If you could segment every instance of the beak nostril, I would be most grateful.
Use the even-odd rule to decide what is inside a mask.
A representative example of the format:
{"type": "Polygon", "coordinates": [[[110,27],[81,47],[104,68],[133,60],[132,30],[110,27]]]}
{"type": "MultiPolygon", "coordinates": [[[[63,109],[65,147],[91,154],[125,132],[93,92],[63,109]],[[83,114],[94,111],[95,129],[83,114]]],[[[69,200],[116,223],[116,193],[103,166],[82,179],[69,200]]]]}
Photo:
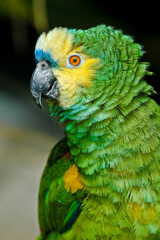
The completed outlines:
{"type": "Polygon", "coordinates": [[[45,61],[40,61],[38,64],[40,67],[42,71],[47,70],[50,68],[50,64],[44,60],[45,61]]]}

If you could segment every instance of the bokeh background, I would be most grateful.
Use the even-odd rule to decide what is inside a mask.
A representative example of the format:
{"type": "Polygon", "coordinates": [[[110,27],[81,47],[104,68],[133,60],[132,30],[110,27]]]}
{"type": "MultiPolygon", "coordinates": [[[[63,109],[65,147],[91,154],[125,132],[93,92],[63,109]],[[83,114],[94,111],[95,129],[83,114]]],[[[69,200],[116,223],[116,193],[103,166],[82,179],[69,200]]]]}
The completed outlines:
{"type": "MultiPolygon", "coordinates": [[[[4,1],[0,0],[0,67],[0,240],[24,240],[35,239],[38,233],[37,205],[37,201],[39,182],[41,174],[46,162],[49,151],[56,142],[64,136],[63,127],[57,125],[56,121],[49,117],[47,106],[45,106],[45,111],[41,111],[34,103],[29,90],[30,78],[35,66],[34,57],[34,48],[36,40],[39,34],[56,26],[61,26],[71,28],[80,28],[85,29],[102,23],[113,26],[117,29],[121,29],[126,34],[134,36],[135,41],[144,46],[145,55],[142,60],[151,63],[150,71],[155,72],[153,76],[147,77],[147,81],[160,93],[160,35],[159,6],[158,1],[145,2],[145,4],[140,1],[127,1],[83,0],[6,0],[4,1]]],[[[158,94],[153,97],[160,103],[158,94]]]]}

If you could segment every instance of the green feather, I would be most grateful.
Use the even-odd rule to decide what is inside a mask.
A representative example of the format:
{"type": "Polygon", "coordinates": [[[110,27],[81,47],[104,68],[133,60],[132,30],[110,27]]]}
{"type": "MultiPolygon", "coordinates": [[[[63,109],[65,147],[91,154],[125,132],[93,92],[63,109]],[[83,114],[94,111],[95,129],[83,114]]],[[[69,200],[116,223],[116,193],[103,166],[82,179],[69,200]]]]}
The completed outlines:
{"type": "Polygon", "coordinates": [[[39,220],[42,233],[40,239],[49,240],[57,239],[72,240],[99,240],[103,239],[110,240],[160,240],[160,115],[160,108],[150,96],[156,92],[145,80],[145,75],[153,74],[147,70],[150,65],[146,62],[140,62],[143,52],[141,46],[133,41],[131,37],[104,25],[100,25],[86,30],[69,30],[73,35],[73,49],[81,46],[80,54],[85,54],[90,58],[98,58],[100,62],[93,78],[91,87],[80,87],[75,103],[68,108],[63,108],[56,103],[49,104],[51,116],[57,117],[59,121],[65,123],[66,139],[59,143],[51,152],[41,180],[39,195],[39,220]],[[63,175],[73,163],[77,167],[80,179],[84,186],[83,190],[79,190],[74,194],[65,190],[63,175]],[[68,225],[78,206],[79,202],[82,203],[82,211],[71,227],[64,232],[59,232],[68,225]],[[69,151],[71,155],[66,162],[64,156],[69,151]]]}

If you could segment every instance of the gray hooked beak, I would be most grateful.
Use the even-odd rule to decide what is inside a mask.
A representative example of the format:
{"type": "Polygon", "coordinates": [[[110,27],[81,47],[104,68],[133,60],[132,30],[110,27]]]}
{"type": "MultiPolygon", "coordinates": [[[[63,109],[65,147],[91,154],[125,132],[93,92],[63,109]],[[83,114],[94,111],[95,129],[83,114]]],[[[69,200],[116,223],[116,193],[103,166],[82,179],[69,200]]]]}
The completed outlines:
{"type": "Polygon", "coordinates": [[[31,92],[34,99],[38,106],[42,109],[41,98],[42,97],[44,98],[52,101],[57,99],[59,95],[58,84],[57,80],[56,79],[53,74],[50,64],[47,61],[43,60],[37,64],[36,68],[33,73],[31,78],[30,89],[31,92]]]}

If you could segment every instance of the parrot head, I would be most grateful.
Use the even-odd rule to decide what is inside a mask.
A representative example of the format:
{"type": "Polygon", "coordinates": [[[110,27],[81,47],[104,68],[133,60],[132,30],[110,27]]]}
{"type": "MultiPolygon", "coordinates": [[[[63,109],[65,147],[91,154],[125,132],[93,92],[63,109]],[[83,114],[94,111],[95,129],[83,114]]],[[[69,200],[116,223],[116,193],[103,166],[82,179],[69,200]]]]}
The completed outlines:
{"type": "Polygon", "coordinates": [[[42,108],[41,98],[47,99],[51,105],[55,104],[62,109],[67,109],[71,108],[77,104],[83,105],[89,102],[93,103],[101,98],[101,102],[107,101],[113,94],[117,99],[123,98],[130,87],[136,78],[136,74],[139,70],[140,79],[145,73],[147,64],[145,63],[143,68],[141,65],[141,73],[137,61],[143,54],[140,45],[133,42],[133,39],[129,36],[124,35],[121,31],[102,25],[85,30],[81,30],[62,28],[55,28],[47,33],[42,33],[37,41],[35,49],[36,68],[32,76],[30,86],[33,97],[38,105],[42,108]]]}

